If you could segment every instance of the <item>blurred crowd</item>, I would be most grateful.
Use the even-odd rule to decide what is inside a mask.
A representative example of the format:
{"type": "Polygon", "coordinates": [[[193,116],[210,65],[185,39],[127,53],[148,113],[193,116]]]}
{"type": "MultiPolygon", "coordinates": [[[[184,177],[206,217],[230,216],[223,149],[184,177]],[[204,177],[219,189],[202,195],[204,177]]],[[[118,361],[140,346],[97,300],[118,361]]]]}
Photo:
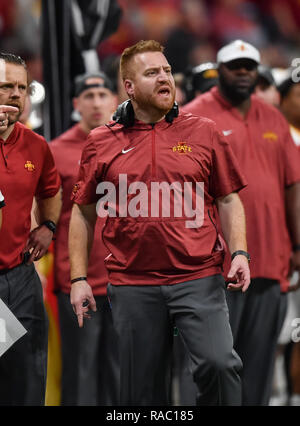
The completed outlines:
{"type": "MultiPolygon", "coordinates": [[[[119,56],[124,48],[142,39],[156,39],[166,47],[166,54],[174,72],[183,72],[188,68],[204,62],[214,61],[216,52],[221,46],[234,39],[242,39],[251,43],[260,50],[263,63],[272,67],[288,67],[292,59],[297,56],[300,46],[300,2],[296,0],[266,0],[262,2],[255,0],[117,0],[123,13],[118,30],[98,47],[99,58],[104,65],[115,57],[119,56]]],[[[40,55],[41,43],[40,31],[41,21],[41,0],[0,0],[0,49],[20,54],[27,62],[33,79],[42,80],[40,55]]]]}

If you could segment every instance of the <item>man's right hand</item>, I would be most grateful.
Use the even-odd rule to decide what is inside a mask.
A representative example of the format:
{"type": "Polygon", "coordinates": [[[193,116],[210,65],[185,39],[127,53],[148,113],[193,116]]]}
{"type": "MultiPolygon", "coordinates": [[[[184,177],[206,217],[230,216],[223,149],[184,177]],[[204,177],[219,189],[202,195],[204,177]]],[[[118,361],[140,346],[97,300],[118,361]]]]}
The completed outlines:
{"type": "Polygon", "coordinates": [[[8,105],[0,105],[0,133],[6,131],[9,123],[8,117],[8,113],[11,112],[18,113],[19,111],[20,110],[16,107],[8,105]]]}
{"type": "Polygon", "coordinates": [[[96,304],[90,285],[85,281],[78,281],[71,285],[70,300],[74,311],[77,316],[78,323],[79,327],[83,327],[83,318],[89,318],[88,311],[91,310],[95,312],[97,311],[96,304]]]}

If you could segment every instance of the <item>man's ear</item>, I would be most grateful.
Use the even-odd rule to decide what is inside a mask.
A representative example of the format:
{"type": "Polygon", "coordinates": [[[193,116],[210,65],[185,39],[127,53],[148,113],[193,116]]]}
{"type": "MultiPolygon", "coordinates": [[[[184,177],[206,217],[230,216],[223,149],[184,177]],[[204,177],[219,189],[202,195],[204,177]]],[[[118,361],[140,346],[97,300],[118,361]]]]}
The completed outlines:
{"type": "Polygon", "coordinates": [[[78,100],[75,96],[74,98],[72,98],[73,109],[76,110],[78,110],[78,100]]]}
{"type": "Polygon", "coordinates": [[[125,79],[124,83],[124,87],[126,92],[130,98],[133,96],[134,92],[134,83],[129,79],[125,79]]]}

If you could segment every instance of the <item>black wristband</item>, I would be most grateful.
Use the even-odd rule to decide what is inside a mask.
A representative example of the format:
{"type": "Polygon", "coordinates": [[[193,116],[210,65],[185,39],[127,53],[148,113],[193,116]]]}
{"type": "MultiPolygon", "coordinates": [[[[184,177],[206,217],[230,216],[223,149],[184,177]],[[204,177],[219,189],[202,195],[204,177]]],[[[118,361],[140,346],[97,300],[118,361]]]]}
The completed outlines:
{"type": "Polygon", "coordinates": [[[233,254],[232,252],[231,259],[232,261],[234,258],[235,257],[238,255],[244,255],[248,260],[249,263],[250,261],[250,257],[249,253],[243,250],[239,250],[235,251],[233,254]]]}
{"type": "Polygon", "coordinates": [[[296,244],[294,245],[293,246],[293,251],[300,251],[300,244],[296,244]]]}
{"type": "Polygon", "coordinates": [[[78,277],[71,280],[71,284],[72,284],[79,281],[86,281],[87,279],[87,277],[85,276],[81,276],[83,277],[78,277]]]}
{"type": "Polygon", "coordinates": [[[53,234],[55,233],[56,229],[56,225],[53,221],[49,220],[45,220],[47,221],[42,222],[40,226],[45,225],[49,230],[53,232],[53,234]]]}

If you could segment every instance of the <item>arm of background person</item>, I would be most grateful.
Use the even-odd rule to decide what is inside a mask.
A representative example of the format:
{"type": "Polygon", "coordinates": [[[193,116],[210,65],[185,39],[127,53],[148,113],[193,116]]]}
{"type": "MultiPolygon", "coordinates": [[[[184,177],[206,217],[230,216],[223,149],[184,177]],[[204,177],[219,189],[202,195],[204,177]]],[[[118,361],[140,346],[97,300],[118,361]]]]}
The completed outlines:
{"type": "MultiPolygon", "coordinates": [[[[239,196],[237,193],[232,193],[222,197],[218,198],[216,202],[220,219],[223,234],[229,248],[231,254],[238,250],[247,251],[246,230],[246,224],[244,208],[239,196]]],[[[228,276],[230,282],[227,288],[230,290],[239,290],[246,291],[250,283],[250,272],[248,259],[243,255],[236,255],[232,261],[228,276]],[[236,281],[235,283],[230,281],[236,281]]]]}
{"type": "MultiPolygon", "coordinates": [[[[89,254],[92,246],[94,234],[94,229],[97,217],[96,210],[96,204],[82,205],[75,204],[73,205],[69,230],[69,253],[71,272],[71,280],[80,277],[87,277],[88,262],[89,254]]],[[[72,284],[71,287],[70,299],[75,313],[77,315],[79,327],[83,327],[83,319],[88,317],[87,312],[90,309],[96,312],[96,304],[93,296],[91,287],[86,280],[81,280],[72,284]],[[87,302],[86,306],[82,305],[87,302]]]]}
{"type": "MultiPolygon", "coordinates": [[[[286,196],[286,211],[287,223],[290,235],[291,241],[293,246],[298,246],[298,250],[293,250],[291,258],[290,267],[290,276],[296,271],[300,272],[300,183],[298,182],[286,188],[285,194],[286,196]]],[[[290,286],[289,290],[295,290],[300,287],[300,275],[298,282],[295,286],[290,286]]]]}
{"type": "Polygon", "coordinates": [[[38,226],[33,229],[30,233],[27,243],[24,249],[24,252],[29,252],[31,253],[27,263],[29,264],[33,262],[38,260],[44,256],[48,249],[53,237],[53,232],[46,226],[41,224],[45,221],[51,221],[57,223],[60,215],[62,203],[61,196],[61,192],[60,190],[52,197],[41,199],[36,199],[35,213],[35,218],[38,226]]]}

